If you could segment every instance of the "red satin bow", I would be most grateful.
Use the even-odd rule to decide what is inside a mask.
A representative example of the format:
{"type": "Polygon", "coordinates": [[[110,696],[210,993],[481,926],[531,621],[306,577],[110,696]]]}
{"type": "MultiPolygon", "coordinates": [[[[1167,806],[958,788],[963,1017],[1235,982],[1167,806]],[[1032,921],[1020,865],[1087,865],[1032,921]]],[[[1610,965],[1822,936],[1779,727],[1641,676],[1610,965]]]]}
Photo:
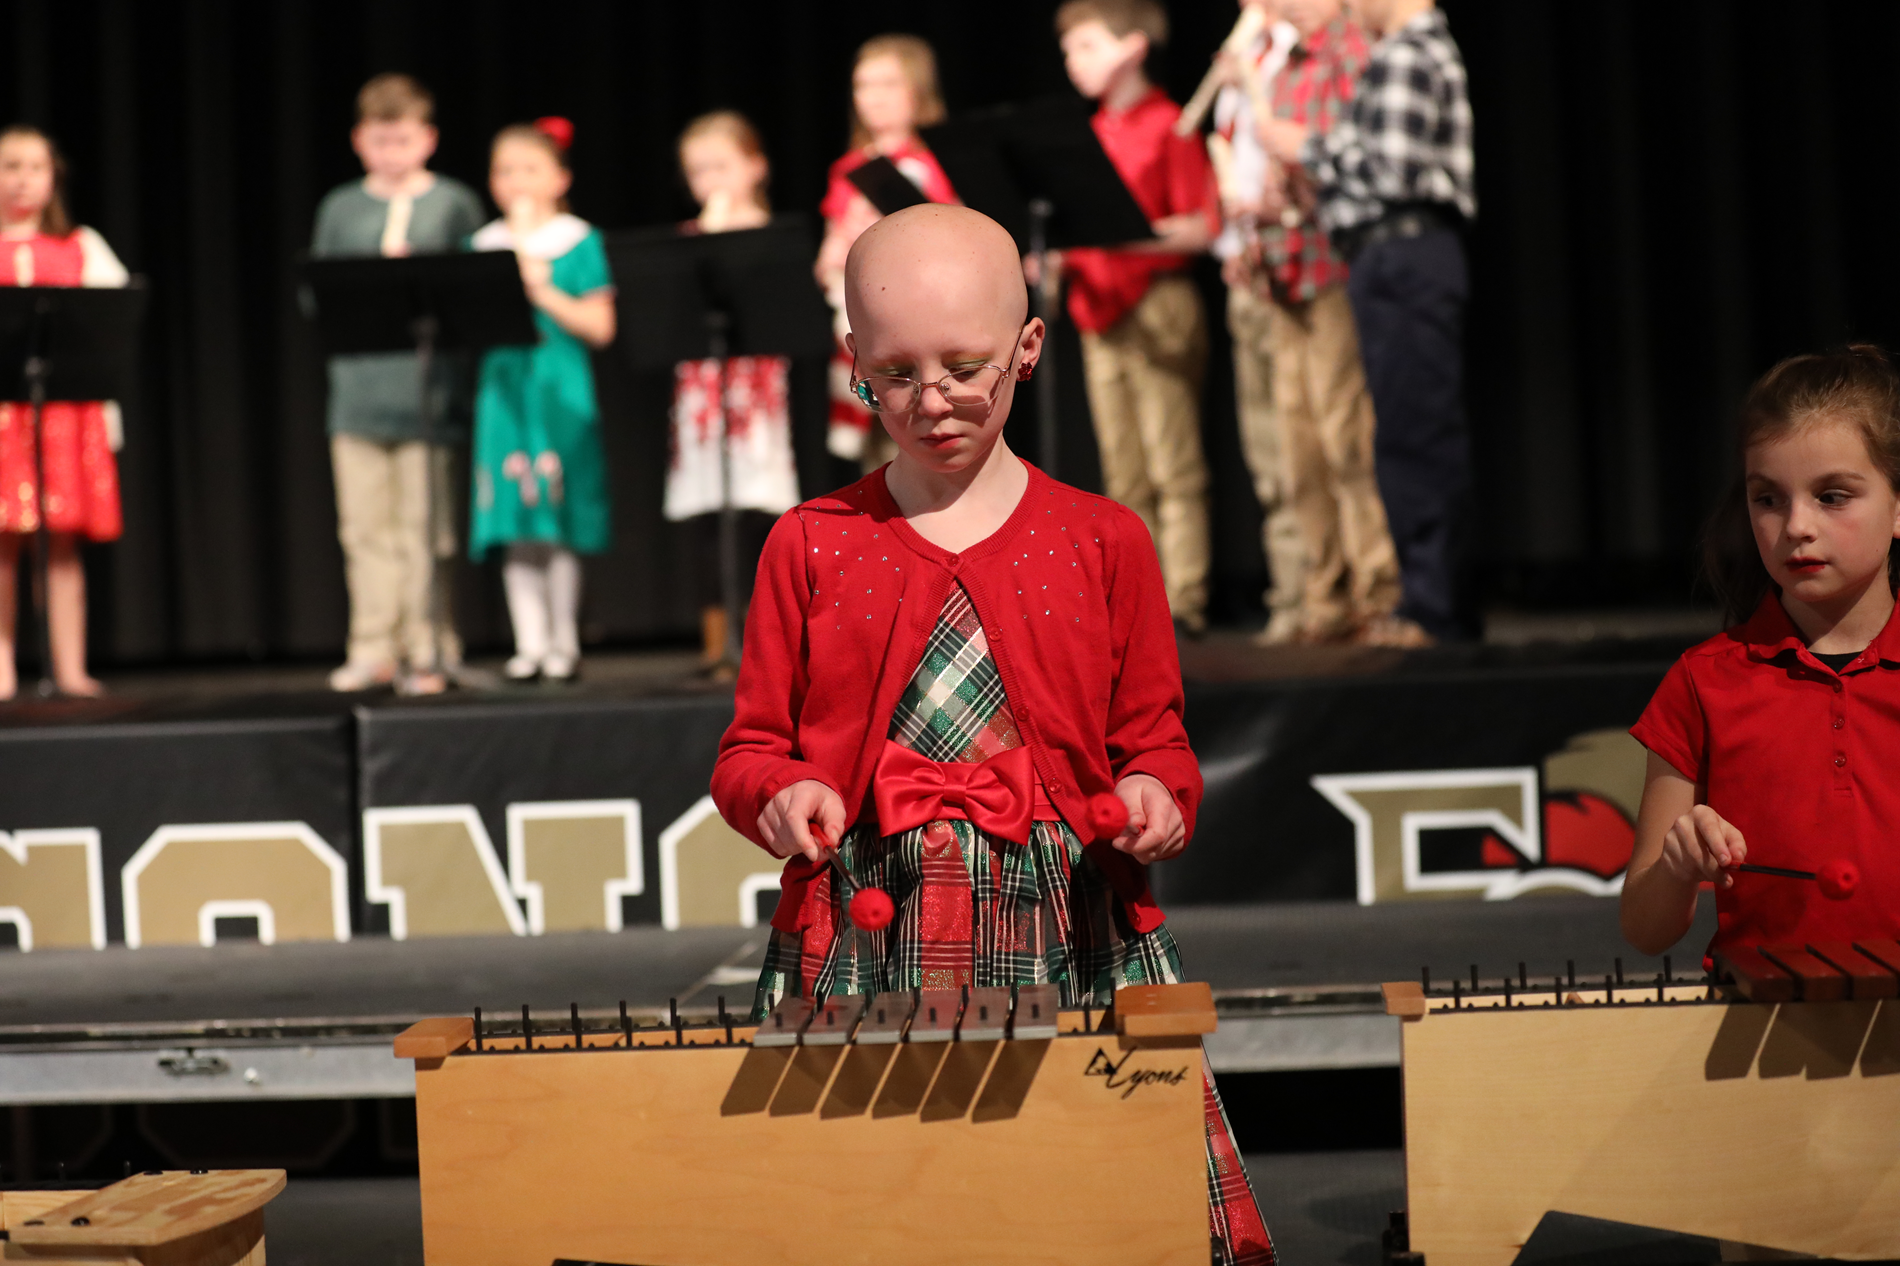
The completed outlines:
{"type": "Polygon", "coordinates": [[[881,834],[898,834],[944,818],[966,820],[987,833],[1018,844],[1027,844],[1035,811],[1035,771],[1028,746],[1014,748],[980,763],[932,761],[894,742],[887,742],[875,774],[873,796],[881,834]]]}

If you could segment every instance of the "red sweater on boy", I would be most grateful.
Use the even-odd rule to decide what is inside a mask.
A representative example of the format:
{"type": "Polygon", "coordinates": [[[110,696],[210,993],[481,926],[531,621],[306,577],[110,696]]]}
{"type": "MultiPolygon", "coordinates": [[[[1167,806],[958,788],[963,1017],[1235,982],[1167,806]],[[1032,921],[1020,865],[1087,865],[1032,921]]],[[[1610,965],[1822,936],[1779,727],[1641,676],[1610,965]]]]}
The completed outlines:
{"type": "MultiPolygon", "coordinates": [[[[1172,132],[1181,110],[1157,87],[1123,112],[1100,107],[1090,120],[1102,147],[1150,222],[1195,211],[1206,215],[1212,232],[1220,228],[1218,196],[1204,144],[1198,135],[1181,138],[1172,132]]],[[[1190,260],[1180,254],[1155,254],[1090,247],[1064,252],[1064,269],[1070,280],[1068,311],[1079,329],[1099,333],[1110,328],[1142,300],[1156,274],[1185,270],[1190,260]]]]}
{"type": "MultiPolygon", "coordinates": [[[[778,520],[763,552],[747,625],[733,721],[722,741],[710,788],[715,803],[731,826],[763,846],[757,818],[776,793],[801,779],[823,782],[840,795],[850,822],[876,816],[869,790],[895,709],[954,584],[961,583],[976,609],[1038,779],[1057,811],[1086,840],[1086,801],[1133,773],[1151,774],[1172,792],[1191,835],[1203,782],[1185,733],[1178,654],[1155,549],[1138,516],[1109,500],[1060,484],[1030,466],[1028,487],[1011,517],[993,535],[959,554],[940,549],[912,530],[890,497],[881,470],[834,494],[801,505],[778,520]]],[[[1090,854],[1104,870],[1138,932],[1163,922],[1139,863],[1105,845],[1090,845],[1090,854]]],[[[796,932],[807,920],[803,906],[816,868],[797,856],[786,863],[775,927],[796,932]]]]}

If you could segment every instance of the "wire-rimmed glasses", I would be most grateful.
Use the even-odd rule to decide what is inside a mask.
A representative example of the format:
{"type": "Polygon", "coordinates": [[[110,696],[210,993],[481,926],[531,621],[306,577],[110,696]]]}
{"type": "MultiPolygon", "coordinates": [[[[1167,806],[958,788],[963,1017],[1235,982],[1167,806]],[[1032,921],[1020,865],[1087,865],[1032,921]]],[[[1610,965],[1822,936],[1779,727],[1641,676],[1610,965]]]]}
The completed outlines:
{"type": "Polygon", "coordinates": [[[904,376],[874,374],[859,378],[854,360],[850,385],[854,396],[868,409],[878,414],[908,414],[920,405],[926,388],[936,388],[952,408],[989,407],[1009,373],[1008,367],[986,364],[953,372],[936,381],[924,382],[904,376]]]}

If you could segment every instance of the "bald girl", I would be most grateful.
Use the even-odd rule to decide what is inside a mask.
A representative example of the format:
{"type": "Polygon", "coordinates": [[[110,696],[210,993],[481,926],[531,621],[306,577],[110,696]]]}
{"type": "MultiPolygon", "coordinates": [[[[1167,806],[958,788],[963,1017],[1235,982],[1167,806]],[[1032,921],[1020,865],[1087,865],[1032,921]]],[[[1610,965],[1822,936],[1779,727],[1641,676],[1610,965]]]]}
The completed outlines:
{"type": "Polygon", "coordinates": [[[886,473],[887,488],[913,528],[930,541],[955,553],[989,536],[1007,520],[1027,485],[1027,471],[1002,438],[1017,384],[1029,378],[1043,349],[1044,323],[1026,318],[1027,296],[1019,253],[1009,234],[996,222],[969,208],[927,203],[876,221],[854,243],[846,264],[846,296],[855,391],[890,434],[900,451],[886,473]]]}

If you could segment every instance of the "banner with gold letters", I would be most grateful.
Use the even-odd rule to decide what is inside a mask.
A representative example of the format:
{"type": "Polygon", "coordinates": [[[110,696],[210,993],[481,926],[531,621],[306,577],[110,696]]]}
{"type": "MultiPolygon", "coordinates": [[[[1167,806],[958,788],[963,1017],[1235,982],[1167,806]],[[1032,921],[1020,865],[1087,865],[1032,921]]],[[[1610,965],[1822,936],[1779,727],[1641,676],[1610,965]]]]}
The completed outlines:
{"type": "MultiPolygon", "coordinates": [[[[705,792],[718,740],[732,713],[728,696],[712,694],[668,698],[554,699],[358,708],[353,715],[289,720],[0,729],[0,935],[23,950],[214,943],[232,938],[278,941],[614,932],[628,926],[755,926],[772,912],[780,865],[721,821],[705,792]]],[[[1621,888],[1645,758],[1627,732],[1667,667],[1661,664],[1191,685],[1187,725],[1207,780],[1195,844],[1153,876],[1164,905],[1320,900],[1371,902],[1503,899],[1554,891],[1610,896],[1621,888]]]]}

